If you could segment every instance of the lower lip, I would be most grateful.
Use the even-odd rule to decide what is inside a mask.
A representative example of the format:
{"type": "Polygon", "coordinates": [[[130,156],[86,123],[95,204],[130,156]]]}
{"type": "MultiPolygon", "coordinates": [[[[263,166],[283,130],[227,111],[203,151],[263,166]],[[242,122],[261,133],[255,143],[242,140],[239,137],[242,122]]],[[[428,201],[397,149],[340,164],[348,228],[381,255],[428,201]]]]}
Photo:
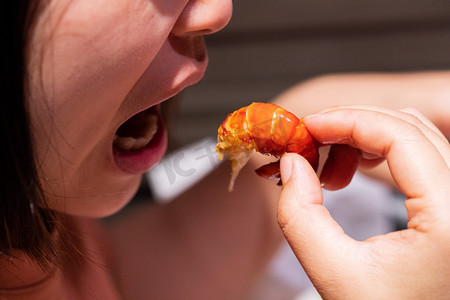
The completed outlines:
{"type": "Polygon", "coordinates": [[[115,163],[119,169],[128,174],[141,174],[147,171],[163,157],[167,147],[167,132],[163,123],[160,115],[158,115],[158,131],[149,143],[143,149],[135,151],[124,150],[113,146],[113,155],[115,163]]]}

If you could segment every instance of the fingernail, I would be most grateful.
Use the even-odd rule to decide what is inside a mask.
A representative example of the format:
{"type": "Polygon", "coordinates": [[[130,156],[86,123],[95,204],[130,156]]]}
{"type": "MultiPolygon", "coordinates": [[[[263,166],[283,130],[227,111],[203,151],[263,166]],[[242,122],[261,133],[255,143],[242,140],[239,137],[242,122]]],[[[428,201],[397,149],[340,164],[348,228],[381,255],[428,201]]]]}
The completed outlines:
{"type": "Polygon", "coordinates": [[[283,155],[280,162],[280,171],[283,184],[284,183],[286,183],[290,178],[292,174],[293,165],[293,161],[292,154],[287,153],[283,155]]]}

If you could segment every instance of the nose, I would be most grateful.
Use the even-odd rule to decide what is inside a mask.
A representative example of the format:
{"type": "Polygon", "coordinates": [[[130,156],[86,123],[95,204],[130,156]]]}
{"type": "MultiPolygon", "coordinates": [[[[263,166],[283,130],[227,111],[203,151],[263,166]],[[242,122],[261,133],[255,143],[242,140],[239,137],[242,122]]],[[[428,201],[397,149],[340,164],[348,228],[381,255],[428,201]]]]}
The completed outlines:
{"type": "Polygon", "coordinates": [[[232,0],[190,0],[179,17],[172,30],[172,33],[177,36],[192,35],[196,35],[200,34],[202,35],[215,33],[225,27],[231,18],[232,12],[232,0]]]}

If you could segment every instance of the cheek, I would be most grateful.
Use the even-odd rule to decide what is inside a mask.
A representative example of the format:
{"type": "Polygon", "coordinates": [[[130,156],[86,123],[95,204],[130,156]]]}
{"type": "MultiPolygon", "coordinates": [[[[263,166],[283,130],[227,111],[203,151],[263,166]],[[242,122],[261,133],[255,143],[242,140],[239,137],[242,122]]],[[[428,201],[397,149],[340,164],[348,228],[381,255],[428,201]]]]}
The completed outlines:
{"type": "Polygon", "coordinates": [[[153,1],[95,1],[81,0],[72,2],[68,5],[53,5],[52,10],[42,17],[37,29],[37,37],[35,46],[44,45],[42,53],[42,84],[46,95],[51,95],[55,102],[67,105],[67,101],[77,100],[77,105],[84,106],[95,104],[92,100],[101,97],[108,99],[111,109],[119,103],[114,103],[114,99],[123,99],[139,77],[153,60],[170,31],[177,17],[171,14],[163,14],[153,1]]]}
{"type": "Polygon", "coordinates": [[[120,27],[111,29],[105,34],[98,33],[85,36],[81,33],[75,36],[63,33],[54,37],[52,42],[44,53],[43,74],[43,84],[45,95],[53,95],[49,100],[54,102],[49,106],[65,106],[72,112],[71,106],[84,107],[100,106],[108,103],[109,110],[116,109],[157,54],[164,40],[159,34],[151,33],[139,27],[131,29],[132,33],[126,33],[124,29],[120,27]],[[103,99],[103,102],[93,100],[103,99]]]}

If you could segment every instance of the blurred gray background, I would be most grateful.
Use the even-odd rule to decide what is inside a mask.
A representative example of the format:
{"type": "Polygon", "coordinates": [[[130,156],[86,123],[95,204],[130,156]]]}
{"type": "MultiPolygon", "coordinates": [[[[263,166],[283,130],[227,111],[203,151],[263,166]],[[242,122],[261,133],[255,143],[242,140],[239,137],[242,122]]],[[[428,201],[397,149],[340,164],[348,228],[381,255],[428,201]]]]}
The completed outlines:
{"type": "Polygon", "coordinates": [[[295,83],[322,74],[348,72],[437,70],[450,69],[450,0],[278,0],[274,1],[256,0],[234,0],[234,11],[232,20],[224,30],[206,38],[211,62],[204,79],[198,84],[185,90],[171,105],[173,115],[170,122],[173,145],[180,146],[207,136],[215,136],[218,127],[228,113],[253,101],[268,101],[295,83]]]}

